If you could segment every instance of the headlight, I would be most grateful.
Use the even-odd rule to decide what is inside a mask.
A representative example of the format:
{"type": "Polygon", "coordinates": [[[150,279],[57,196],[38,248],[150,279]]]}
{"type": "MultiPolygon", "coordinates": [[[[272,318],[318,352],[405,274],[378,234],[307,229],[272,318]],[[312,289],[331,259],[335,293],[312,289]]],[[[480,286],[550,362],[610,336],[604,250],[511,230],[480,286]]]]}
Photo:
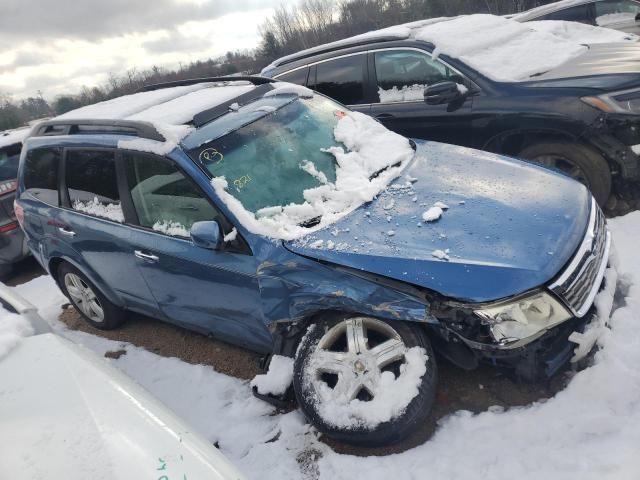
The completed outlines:
{"type": "Polygon", "coordinates": [[[640,89],[635,89],[605,94],[598,96],[594,96],[582,97],[581,100],[591,106],[604,112],[611,113],[636,114],[640,114],[640,89]]]}
{"type": "Polygon", "coordinates": [[[570,312],[557,300],[551,295],[545,292],[539,292],[529,296],[475,310],[475,313],[487,322],[492,336],[497,343],[504,345],[523,339],[544,331],[571,318],[570,312]]]}

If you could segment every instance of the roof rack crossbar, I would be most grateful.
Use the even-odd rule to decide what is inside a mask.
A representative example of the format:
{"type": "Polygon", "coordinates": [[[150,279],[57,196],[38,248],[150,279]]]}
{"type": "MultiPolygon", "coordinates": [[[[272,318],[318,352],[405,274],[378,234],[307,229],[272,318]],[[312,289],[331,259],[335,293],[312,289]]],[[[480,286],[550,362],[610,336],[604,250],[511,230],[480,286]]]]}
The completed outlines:
{"type": "Polygon", "coordinates": [[[138,89],[136,93],[151,91],[164,88],[193,85],[201,83],[227,82],[236,81],[247,81],[255,85],[259,85],[276,82],[273,79],[255,75],[257,76],[227,76],[207,77],[187,79],[165,82],[156,84],[146,85],[138,89]]]}
{"type": "Polygon", "coordinates": [[[266,92],[274,88],[269,84],[263,84],[248,92],[245,93],[226,101],[219,105],[195,115],[192,122],[194,127],[198,128],[229,112],[230,107],[233,103],[237,103],[240,106],[250,103],[258,98],[262,97],[266,92]]]}
{"type": "Polygon", "coordinates": [[[151,123],[140,121],[98,119],[80,120],[70,119],[68,120],[61,119],[42,122],[37,125],[31,134],[31,137],[49,136],[56,135],[71,135],[83,133],[83,130],[93,133],[120,134],[125,134],[134,135],[141,138],[163,142],[166,140],[151,123]],[[101,126],[104,130],[100,131],[101,126]]]}

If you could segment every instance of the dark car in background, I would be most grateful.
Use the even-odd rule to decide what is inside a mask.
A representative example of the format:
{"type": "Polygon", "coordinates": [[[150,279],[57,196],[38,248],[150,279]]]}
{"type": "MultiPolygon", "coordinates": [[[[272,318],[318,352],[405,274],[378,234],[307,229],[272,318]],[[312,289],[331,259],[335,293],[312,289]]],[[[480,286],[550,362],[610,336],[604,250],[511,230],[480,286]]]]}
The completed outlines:
{"type": "Polygon", "coordinates": [[[8,272],[13,264],[23,259],[29,255],[29,251],[14,212],[14,201],[17,182],[17,174],[23,139],[29,134],[31,128],[24,128],[0,132],[0,275],[8,272]]]}
{"type": "MultiPolygon", "coordinates": [[[[444,19],[395,27],[312,48],[278,60],[263,70],[262,74],[279,80],[301,84],[333,98],[355,110],[372,115],[389,128],[405,136],[461,145],[531,160],[557,169],[581,181],[589,187],[600,205],[606,205],[613,187],[637,182],[640,177],[640,98],[640,45],[636,42],[594,44],[587,47],[579,44],[557,43],[547,34],[519,42],[507,35],[510,40],[489,47],[496,51],[494,64],[484,58],[486,49],[477,48],[471,64],[463,54],[460,58],[434,52],[440,45],[424,40],[437,28],[442,32],[442,25],[458,23],[460,34],[466,38],[473,33],[481,46],[485,36],[491,38],[498,29],[521,30],[522,36],[533,35],[532,30],[516,22],[499,17],[477,20],[472,17],[493,17],[473,15],[467,18],[444,19]],[[533,71],[515,81],[508,80],[505,71],[513,67],[507,62],[534,62],[568,47],[584,49],[565,62],[533,71]]],[[[595,34],[610,37],[620,32],[594,28],[595,34]]]]}
{"type": "Polygon", "coordinates": [[[640,24],[639,20],[640,10],[640,2],[635,0],[563,0],[529,10],[511,17],[512,19],[520,22],[557,20],[577,22],[589,25],[599,26],[636,34],[640,34],[640,24]]]}

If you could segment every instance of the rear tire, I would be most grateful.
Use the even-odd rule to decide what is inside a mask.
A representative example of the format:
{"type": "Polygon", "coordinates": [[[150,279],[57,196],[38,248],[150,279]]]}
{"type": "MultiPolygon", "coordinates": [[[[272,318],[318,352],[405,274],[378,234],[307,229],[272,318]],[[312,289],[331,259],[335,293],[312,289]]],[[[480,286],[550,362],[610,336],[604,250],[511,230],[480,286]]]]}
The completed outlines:
{"type": "Polygon", "coordinates": [[[611,192],[612,184],[611,173],[608,163],[602,156],[586,145],[568,142],[543,142],[531,145],[520,152],[519,156],[540,164],[557,169],[586,185],[592,193],[598,203],[602,208],[607,202],[611,192]]]}
{"type": "Polygon", "coordinates": [[[60,265],[57,272],[59,285],[63,292],[70,300],[73,305],[87,323],[98,329],[105,330],[111,330],[120,326],[126,320],[126,312],[109,301],[99,289],[78,269],[72,265],[65,262],[60,265]]]}
{"type": "MultiPolygon", "coordinates": [[[[308,420],[321,432],[328,437],[346,443],[363,446],[382,446],[396,443],[404,439],[425,423],[431,412],[435,398],[437,375],[435,357],[429,341],[423,329],[416,325],[398,321],[388,322],[368,317],[343,317],[336,319],[326,319],[312,325],[299,346],[294,363],[294,390],[298,404],[308,420]],[[345,413],[355,402],[360,409],[380,395],[387,395],[393,391],[402,375],[409,375],[407,366],[409,359],[402,353],[420,346],[426,355],[426,372],[419,378],[412,378],[408,384],[417,386],[417,394],[409,400],[405,407],[389,419],[368,424],[360,422],[336,425],[338,416],[343,419],[345,413]],[[317,360],[335,352],[345,355],[344,364],[330,360],[326,368],[317,360]],[[361,341],[348,341],[358,329],[362,330],[361,341]],[[329,372],[334,365],[340,373],[335,375],[335,384],[329,372]],[[376,348],[384,343],[389,346],[384,349],[385,360],[378,352],[384,351],[376,348]],[[392,383],[388,382],[390,372],[397,379],[392,383]],[[364,345],[356,352],[352,348],[354,344],[364,345]],[[380,371],[386,380],[381,382],[380,371]]],[[[414,365],[421,364],[422,358],[413,359],[414,365]]],[[[381,407],[379,402],[374,408],[381,407]]]]}

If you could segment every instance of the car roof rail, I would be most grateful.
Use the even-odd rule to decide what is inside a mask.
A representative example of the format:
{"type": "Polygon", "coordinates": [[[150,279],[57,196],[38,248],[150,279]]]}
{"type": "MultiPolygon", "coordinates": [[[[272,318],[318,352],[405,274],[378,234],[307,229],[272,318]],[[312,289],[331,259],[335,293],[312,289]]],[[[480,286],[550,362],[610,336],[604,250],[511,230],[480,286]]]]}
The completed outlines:
{"type": "Polygon", "coordinates": [[[317,55],[329,53],[345,49],[369,45],[379,43],[402,40],[396,36],[386,36],[374,37],[367,39],[357,39],[353,41],[349,41],[348,39],[336,42],[336,45],[329,44],[312,47],[294,54],[287,55],[276,60],[271,64],[274,68],[278,68],[288,64],[309,58],[317,55]]]}
{"type": "Polygon", "coordinates": [[[260,85],[274,82],[277,80],[257,75],[244,75],[242,76],[226,76],[206,77],[186,79],[160,83],[154,84],[146,85],[137,90],[136,93],[151,91],[164,88],[192,85],[202,83],[241,81],[247,81],[255,85],[260,85]]]}
{"type": "Polygon", "coordinates": [[[140,121],[97,119],[80,120],[72,119],[67,120],[62,119],[41,122],[34,127],[30,137],[90,134],[96,134],[129,135],[136,136],[141,138],[163,142],[166,140],[164,136],[158,132],[155,126],[148,122],[140,121]]]}

